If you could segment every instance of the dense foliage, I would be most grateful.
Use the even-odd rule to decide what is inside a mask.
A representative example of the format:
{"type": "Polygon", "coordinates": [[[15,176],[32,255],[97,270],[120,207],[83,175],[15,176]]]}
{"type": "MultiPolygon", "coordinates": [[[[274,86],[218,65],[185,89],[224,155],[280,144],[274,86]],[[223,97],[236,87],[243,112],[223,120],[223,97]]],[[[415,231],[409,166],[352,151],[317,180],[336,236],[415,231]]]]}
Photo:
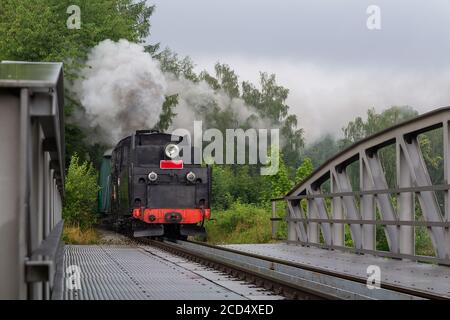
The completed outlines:
{"type": "Polygon", "coordinates": [[[270,241],[271,237],[271,229],[269,221],[270,217],[270,211],[255,205],[249,204],[244,204],[239,202],[235,202],[226,210],[217,210],[214,214],[216,218],[215,220],[209,221],[205,225],[207,232],[208,241],[214,243],[262,243],[270,241]]]}
{"type": "Polygon", "coordinates": [[[85,161],[80,165],[78,156],[76,154],[72,156],[65,181],[65,204],[63,210],[63,217],[68,225],[74,225],[78,226],[82,229],[90,228],[95,222],[96,213],[97,195],[99,188],[97,182],[97,173],[90,163],[85,161]]]}
{"type": "Polygon", "coordinates": [[[295,181],[295,183],[300,183],[310,175],[313,171],[313,164],[311,159],[310,158],[306,158],[302,161],[304,162],[299,167],[296,172],[295,181]]]}
{"type": "MultiPolygon", "coordinates": [[[[0,5],[0,60],[39,61],[64,61],[65,80],[73,80],[78,77],[78,72],[85,62],[89,50],[103,40],[108,39],[114,40],[125,39],[139,43],[149,35],[150,19],[155,7],[146,5],[146,1],[122,0],[98,0],[94,1],[84,0],[1,0],[0,5]],[[72,5],[78,5],[81,10],[81,29],[68,29],[66,25],[69,17],[66,9],[72,5]]],[[[92,145],[88,143],[89,139],[78,126],[68,122],[65,129],[66,141],[66,166],[68,166],[72,155],[76,152],[82,160],[90,159],[97,166],[106,147],[99,145],[92,145]]],[[[68,89],[65,98],[65,114],[68,119],[74,111],[80,106],[68,89]]]]}
{"type": "Polygon", "coordinates": [[[149,20],[154,8],[146,5],[146,1],[120,0],[99,0],[95,1],[83,0],[1,0],[0,6],[0,56],[3,59],[30,61],[65,61],[65,76],[71,78],[76,77],[79,69],[85,61],[88,51],[99,42],[105,39],[119,40],[126,39],[137,42],[146,37],[149,33],[150,24],[149,20]],[[79,5],[82,16],[81,22],[83,26],[79,29],[70,29],[66,27],[69,16],[66,9],[72,5],[79,5]]]}

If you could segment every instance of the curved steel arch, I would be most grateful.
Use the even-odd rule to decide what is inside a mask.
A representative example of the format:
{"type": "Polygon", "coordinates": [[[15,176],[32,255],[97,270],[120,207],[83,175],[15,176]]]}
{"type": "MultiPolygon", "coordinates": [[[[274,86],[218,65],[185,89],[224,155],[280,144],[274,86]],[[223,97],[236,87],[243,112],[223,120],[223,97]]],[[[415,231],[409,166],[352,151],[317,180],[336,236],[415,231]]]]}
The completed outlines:
{"type": "Polygon", "coordinates": [[[449,213],[450,209],[449,197],[450,165],[450,106],[430,112],[377,133],[359,141],[328,160],[303,181],[294,187],[285,197],[288,209],[288,240],[307,245],[316,245],[332,248],[347,249],[344,245],[344,225],[349,224],[354,251],[417,260],[431,260],[450,265],[449,213]],[[444,185],[433,185],[431,180],[418,141],[418,135],[442,127],[443,131],[444,185]],[[379,155],[379,150],[390,145],[395,145],[396,155],[396,188],[389,189],[379,155]],[[417,256],[415,252],[415,226],[427,226],[436,256],[424,258],[417,256]],[[390,252],[384,253],[376,251],[375,228],[377,224],[383,224],[390,252]],[[347,171],[348,165],[359,161],[359,190],[353,190],[347,171]],[[424,221],[415,221],[415,193],[419,201],[424,221]],[[445,197],[444,212],[441,212],[436,196],[436,191],[444,191],[445,197]],[[330,181],[331,193],[323,193],[321,187],[326,181],[330,181]],[[397,195],[397,205],[391,201],[391,194],[397,195]],[[331,199],[331,210],[328,207],[326,199],[331,199]],[[382,220],[376,220],[377,208],[382,220]]]}

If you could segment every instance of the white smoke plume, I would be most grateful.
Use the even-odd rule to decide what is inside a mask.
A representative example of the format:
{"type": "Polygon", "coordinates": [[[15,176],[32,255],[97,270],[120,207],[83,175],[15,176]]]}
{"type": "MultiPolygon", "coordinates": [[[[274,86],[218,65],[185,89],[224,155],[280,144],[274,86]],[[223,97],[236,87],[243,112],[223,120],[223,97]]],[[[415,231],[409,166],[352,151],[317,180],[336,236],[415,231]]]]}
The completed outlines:
{"type": "MultiPolygon", "coordinates": [[[[78,124],[87,129],[96,132],[90,135],[90,142],[101,142],[112,145],[136,130],[153,128],[158,122],[165,96],[178,94],[178,103],[174,111],[176,113],[169,131],[180,128],[192,130],[194,120],[201,120],[207,122],[205,116],[216,108],[220,111],[229,111],[238,121],[237,126],[252,118],[251,125],[256,128],[269,127],[269,122],[257,117],[249,118],[255,114],[253,108],[249,106],[240,98],[231,98],[222,90],[214,90],[204,80],[196,83],[182,77],[178,78],[171,74],[162,72],[158,61],[145,52],[143,46],[123,40],[116,42],[105,40],[94,47],[88,57],[87,67],[82,70],[82,77],[76,81],[73,88],[84,109],[83,113],[76,115],[75,120],[78,124]]],[[[216,127],[220,125],[216,123],[206,123],[210,127],[216,127]]]]}
{"type": "Polygon", "coordinates": [[[204,80],[196,83],[184,78],[177,79],[173,74],[166,74],[166,78],[168,85],[168,94],[178,94],[178,103],[175,111],[176,115],[173,120],[172,125],[170,129],[184,128],[189,130],[192,129],[193,121],[197,120],[201,120],[207,123],[209,127],[220,127],[220,123],[212,123],[205,118],[206,114],[214,112],[212,108],[216,107],[219,112],[227,111],[231,113],[238,122],[234,125],[239,126],[252,117],[251,125],[255,128],[269,128],[269,121],[265,121],[256,116],[256,113],[253,107],[248,105],[240,98],[231,98],[223,89],[215,90],[208,85],[204,80]]]}
{"type": "Polygon", "coordinates": [[[116,42],[105,40],[94,47],[88,57],[87,66],[82,72],[82,78],[75,83],[74,88],[79,100],[84,108],[85,114],[79,119],[91,128],[100,128],[100,137],[93,137],[93,141],[99,140],[104,143],[115,144],[120,139],[138,129],[152,128],[158,122],[167,87],[164,75],[161,71],[158,62],[145,52],[142,46],[123,40],[116,42]]]}

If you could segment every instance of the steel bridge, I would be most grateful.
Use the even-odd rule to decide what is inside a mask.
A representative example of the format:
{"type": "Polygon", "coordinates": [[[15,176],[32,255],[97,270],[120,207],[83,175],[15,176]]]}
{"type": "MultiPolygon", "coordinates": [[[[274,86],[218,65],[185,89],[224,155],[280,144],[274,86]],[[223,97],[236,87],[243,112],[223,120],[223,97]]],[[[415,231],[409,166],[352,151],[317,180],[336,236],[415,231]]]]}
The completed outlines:
{"type": "MultiPolygon", "coordinates": [[[[450,106],[429,112],[409,121],[399,124],[361,140],[328,160],[303,181],[297,185],[283,198],[272,201],[286,201],[288,228],[288,242],[306,246],[340,250],[400,259],[430,262],[450,266],[450,238],[449,233],[450,201],[449,197],[450,165],[450,106]],[[437,129],[442,133],[443,153],[443,184],[434,184],[429,174],[420,145],[418,136],[437,129]],[[381,150],[390,146],[395,148],[395,187],[389,187],[380,156],[381,150]],[[415,230],[419,227],[426,227],[435,253],[433,257],[416,254],[415,246],[415,230]],[[390,251],[381,251],[376,248],[376,225],[383,226],[390,251]],[[359,186],[352,185],[349,172],[352,165],[357,168],[357,175],[359,186]],[[349,226],[350,245],[345,245],[345,226],[349,226]],[[444,193],[442,206],[438,200],[438,192],[444,193]],[[423,218],[418,219],[416,213],[419,209],[423,218]]],[[[277,220],[275,213],[272,220],[277,220]]]]}

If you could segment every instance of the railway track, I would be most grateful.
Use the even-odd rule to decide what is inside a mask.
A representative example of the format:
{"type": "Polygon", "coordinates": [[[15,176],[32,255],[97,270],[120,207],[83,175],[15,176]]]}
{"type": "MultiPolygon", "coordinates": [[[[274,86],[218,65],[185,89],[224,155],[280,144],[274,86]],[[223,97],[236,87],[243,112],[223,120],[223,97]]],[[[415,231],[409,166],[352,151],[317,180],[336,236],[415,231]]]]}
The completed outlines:
{"type": "Polygon", "coordinates": [[[446,299],[438,295],[383,283],[379,289],[369,289],[366,285],[366,279],[316,268],[309,266],[226,248],[193,241],[153,240],[140,238],[138,243],[155,247],[224,272],[242,280],[253,283],[259,286],[272,291],[276,294],[282,295],[289,299],[312,300],[322,299],[343,300],[353,299],[360,300],[372,300],[385,299],[399,300],[446,299]]]}

